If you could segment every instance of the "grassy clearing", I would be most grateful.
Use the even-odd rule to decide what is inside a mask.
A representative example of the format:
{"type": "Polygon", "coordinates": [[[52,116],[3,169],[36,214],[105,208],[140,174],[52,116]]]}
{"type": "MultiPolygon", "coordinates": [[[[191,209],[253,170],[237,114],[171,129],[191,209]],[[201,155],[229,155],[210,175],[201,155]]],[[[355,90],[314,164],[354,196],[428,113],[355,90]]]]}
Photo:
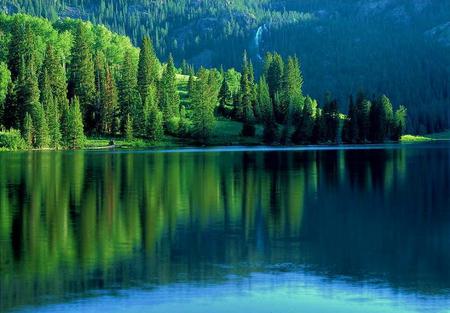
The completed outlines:
{"type": "Polygon", "coordinates": [[[401,142],[404,143],[410,143],[425,142],[432,141],[433,139],[429,137],[420,136],[408,135],[404,135],[403,137],[402,135],[401,142]]]}
{"type": "MultiPolygon", "coordinates": [[[[228,120],[219,120],[216,123],[210,139],[206,145],[211,146],[248,145],[259,145],[262,141],[262,134],[263,130],[262,126],[256,126],[256,137],[241,137],[240,134],[242,127],[242,123],[228,120]]],[[[85,149],[104,149],[109,147],[112,139],[116,148],[129,149],[149,148],[154,147],[173,147],[194,146],[198,144],[197,142],[191,139],[183,139],[167,136],[160,142],[149,142],[142,139],[136,139],[130,142],[120,138],[110,139],[112,138],[89,138],[86,140],[85,149]]]]}

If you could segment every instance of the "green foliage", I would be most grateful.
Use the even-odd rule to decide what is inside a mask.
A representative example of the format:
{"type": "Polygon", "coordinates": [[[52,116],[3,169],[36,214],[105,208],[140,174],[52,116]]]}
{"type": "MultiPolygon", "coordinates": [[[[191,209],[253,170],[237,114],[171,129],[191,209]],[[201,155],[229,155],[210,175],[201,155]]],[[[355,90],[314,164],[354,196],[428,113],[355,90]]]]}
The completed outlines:
{"type": "Polygon", "coordinates": [[[11,82],[11,74],[6,64],[2,62],[0,64],[0,125],[1,125],[3,121],[4,107],[8,91],[8,87],[11,82]]]}
{"type": "Polygon", "coordinates": [[[233,97],[227,81],[224,77],[219,94],[219,102],[218,113],[223,116],[225,117],[229,117],[231,116],[233,101],[233,97]]]}
{"type": "Polygon", "coordinates": [[[32,147],[34,142],[34,132],[33,123],[31,115],[27,112],[25,115],[24,121],[23,124],[22,135],[26,144],[28,147],[32,147]]]}
{"type": "Polygon", "coordinates": [[[137,67],[133,61],[132,52],[131,50],[126,51],[120,72],[119,89],[119,100],[121,127],[122,132],[125,134],[125,128],[127,124],[129,128],[128,119],[132,117],[133,113],[139,111],[135,109],[141,107],[141,98],[137,88],[137,67]]]}
{"type": "Polygon", "coordinates": [[[67,149],[79,149],[84,147],[85,141],[84,131],[83,118],[80,106],[80,101],[76,96],[71,102],[66,112],[67,115],[63,130],[64,134],[63,138],[66,139],[64,143],[67,149]]]}
{"type": "Polygon", "coordinates": [[[192,134],[194,138],[206,143],[210,136],[215,123],[214,111],[215,107],[215,101],[213,91],[211,87],[208,83],[208,73],[205,69],[201,69],[198,74],[198,78],[194,83],[191,102],[193,110],[192,119],[193,125],[192,134]]]}
{"type": "Polygon", "coordinates": [[[164,132],[163,115],[158,106],[156,102],[156,94],[154,90],[155,89],[151,89],[146,99],[146,138],[152,141],[157,141],[161,140],[164,132]]]}
{"type": "Polygon", "coordinates": [[[150,85],[155,85],[159,78],[159,62],[155,54],[151,40],[148,36],[144,36],[141,47],[139,56],[138,71],[137,77],[138,83],[138,87],[141,97],[142,101],[145,102],[150,85]]]}
{"type": "Polygon", "coordinates": [[[79,22],[74,35],[74,44],[72,52],[72,56],[70,72],[70,96],[74,97],[74,96],[78,97],[86,126],[89,131],[94,129],[96,124],[96,114],[97,112],[95,104],[96,91],[94,65],[92,49],[90,44],[88,27],[86,24],[79,22]]]}
{"type": "Polygon", "coordinates": [[[17,130],[10,130],[8,131],[0,132],[0,149],[13,150],[24,150],[28,148],[29,146],[22,137],[19,131],[17,130]]]}
{"type": "Polygon", "coordinates": [[[167,64],[163,72],[161,81],[159,85],[159,104],[164,116],[164,120],[166,121],[166,129],[169,125],[167,123],[175,117],[179,117],[180,104],[180,100],[177,88],[176,71],[173,58],[170,56],[167,64]]]}
{"type": "Polygon", "coordinates": [[[127,117],[125,124],[125,137],[128,141],[132,141],[134,137],[133,120],[130,114],[128,114],[127,117]]]}
{"type": "Polygon", "coordinates": [[[304,104],[303,109],[294,133],[292,137],[292,141],[297,144],[310,144],[313,140],[313,136],[317,104],[311,97],[306,97],[304,104]]]}
{"type": "MultiPolygon", "coordinates": [[[[39,148],[57,148],[61,145],[72,149],[82,147],[84,142],[84,133],[112,138],[120,134],[129,139],[158,141],[162,140],[161,124],[168,134],[184,138],[192,137],[204,143],[210,142],[216,120],[215,112],[227,118],[237,120],[233,125],[242,125],[240,142],[254,143],[261,139],[262,134],[266,143],[288,143],[291,139],[296,143],[337,143],[340,118],[337,101],[328,100],[321,111],[316,101],[303,96],[303,75],[300,69],[300,61],[295,57],[287,57],[285,61],[279,53],[267,54],[259,83],[255,83],[255,72],[250,58],[245,52],[242,64],[242,74],[234,70],[202,69],[194,77],[194,67],[185,61],[182,66],[183,73],[189,74],[189,78],[179,74],[171,55],[160,72],[160,64],[149,37],[145,36],[139,50],[132,46],[129,39],[110,32],[103,26],[95,26],[90,23],[72,19],[58,20],[52,25],[49,21],[18,14],[13,16],[0,15],[0,24],[4,30],[0,35],[0,108],[3,113],[2,122],[4,127],[24,130],[27,122],[29,144],[39,148]],[[279,131],[280,123],[283,130],[280,137],[279,131]],[[69,99],[74,99],[69,106],[69,99]]],[[[398,140],[405,129],[406,113],[403,109],[394,114],[392,105],[387,97],[382,97],[373,105],[361,94],[355,104],[350,106],[343,133],[344,141],[359,143],[389,139],[398,140]]],[[[155,48],[159,45],[160,36],[155,36],[155,48]]]]}

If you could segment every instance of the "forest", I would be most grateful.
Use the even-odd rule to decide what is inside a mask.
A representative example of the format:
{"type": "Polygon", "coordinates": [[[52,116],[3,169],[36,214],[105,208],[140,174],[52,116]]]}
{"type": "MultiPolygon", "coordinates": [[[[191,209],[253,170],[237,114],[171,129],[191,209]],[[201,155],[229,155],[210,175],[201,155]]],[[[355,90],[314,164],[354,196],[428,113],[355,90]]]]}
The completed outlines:
{"type": "Polygon", "coordinates": [[[385,95],[368,97],[361,93],[349,98],[347,116],[340,112],[338,101],[328,93],[322,103],[304,94],[302,69],[298,58],[294,56],[284,58],[278,53],[266,53],[261,75],[257,80],[253,63],[244,50],[241,69],[196,68],[184,61],[178,69],[171,54],[165,63],[157,57],[152,40],[145,35],[139,48],[134,47],[130,39],[112,32],[105,27],[76,19],[59,19],[53,23],[46,19],[22,14],[10,15],[2,14],[0,18],[0,119],[3,131],[0,137],[0,145],[12,149],[36,148],[41,149],[75,149],[84,147],[86,137],[123,138],[128,141],[138,138],[150,142],[159,142],[165,136],[207,145],[216,124],[228,120],[239,121],[241,137],[255,137],[258,127],[263,129],[260,144],[319,144],[383,142],[387,140],[398,141],[406,128],[406,107],[400,106],[395,110],[390,100],[385,95]],[[186,82],[186,95],[180,92],[182,82],[186,82]]]}
{"type": "Polygon", "coordinates": [[[221,0],[217,1],[179,0],[156,1],[148,0],[26,0],[20,1],[0,0],[0,11],[10,14],[24,13],[47,18],[54,23],[60,18],[79,18],[97,25],[103,24],[119,34],[129,36],[134,45],[141,46],[143,37],[150,36],[156,55],[162,60],[167,60],[172,53],[176,66],[181,67],[184,59],[198,70],[201,66],[208,67],[240,68],[242,61],[242,51],[247,50],[257,78],[263,73],[265,53],[277,50],[286,60],[291,55],[297,55],[302,63],[305,93],[321,100],[325,91],[330,91],[338,101],[340,111],[348,113],[348,97],[363,91],[369,96],[386,93],[394,103],[406,105],[408,109],[408,133],[425,134],[443,131],[450,127],[449,97],[450,93],[450,53],[450,26],[447,13],[450,9],[450,0],[388,0],[384,1],[370,0],[328,1],[306,0],[221,0]]]}

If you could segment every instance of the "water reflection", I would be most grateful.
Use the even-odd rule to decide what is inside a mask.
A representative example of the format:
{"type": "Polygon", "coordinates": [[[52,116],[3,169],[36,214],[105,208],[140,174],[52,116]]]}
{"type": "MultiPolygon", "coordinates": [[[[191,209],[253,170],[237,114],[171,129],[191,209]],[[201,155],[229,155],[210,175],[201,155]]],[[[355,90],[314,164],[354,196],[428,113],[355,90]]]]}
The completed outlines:
{"type": "Polygon", "coordinates": [[[384,286],[423,297],[449,295],[450,281],[450,201],[449,196],[450,152],[447,143],[425,146],[413,146],[397,149],[249,152],[244,151],[193,153],[121,153],[89,152],[1,153],[0,161],[0,310],[51,301],[63,302],[73,297],[85,297],[89,291],[133,288],[145,286],[162,287],[175,283],[196,284],[200,283],[223,284],[233,275],[237,277],[250,277],[255,273],[307,273],[332,280],[337,278],[352,284],[367,283],[384,286]]]}

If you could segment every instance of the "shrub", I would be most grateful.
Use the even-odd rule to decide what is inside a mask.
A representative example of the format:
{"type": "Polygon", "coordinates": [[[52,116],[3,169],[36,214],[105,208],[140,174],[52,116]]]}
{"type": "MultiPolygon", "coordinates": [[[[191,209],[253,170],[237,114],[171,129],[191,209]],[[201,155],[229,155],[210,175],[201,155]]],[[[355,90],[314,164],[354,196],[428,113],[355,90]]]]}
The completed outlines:
{"type": "Polygon", "coordinates": [[[18,130],[8,130],[10,131],[0,132],[0,149],[11,150],[24,150],[28,148],[28,146],[18,130]]]}
{"type": "Polygon", "coordinates": [[[166,123],[166,130],[168,134],[175,136],[177,136],[179,131],[180,123],[180,118],[178,117],[171,117],[166,123]]]}

